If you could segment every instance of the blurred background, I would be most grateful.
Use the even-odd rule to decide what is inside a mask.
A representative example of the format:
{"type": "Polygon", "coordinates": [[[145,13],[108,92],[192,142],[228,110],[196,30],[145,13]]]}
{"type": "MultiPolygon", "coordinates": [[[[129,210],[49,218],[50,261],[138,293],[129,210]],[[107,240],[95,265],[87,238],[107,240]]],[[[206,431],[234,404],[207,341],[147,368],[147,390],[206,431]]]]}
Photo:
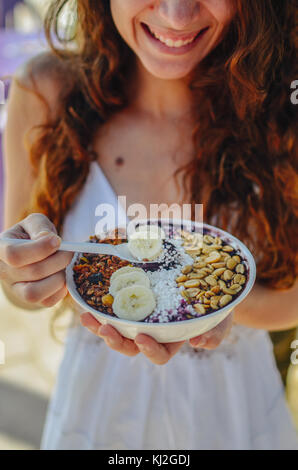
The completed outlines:
{"type": "MultiPolygon", "coordinates": [[[[55,331],[58,337],[55,341],[50,330],[51,321],[59,309],[59,305],[54,309],[46,309],[33,312],[23,311],[11,305],[5,297],[0,286],[0,350],[2,341],[5,346],[5,362],[2,366],[0,356],[0,450],[16,449],[38,449],[44,422],[48,401],[54,385],[57,371],[63,352],[63,343],[67,326],[70,320],[70,312],[66,312],[55,331]]],[[[42,31],[42,22],[50,0],[0,0],[0,79],[5,82],[5,92],[7,96],[11,76],[18,66],[33,56],[46,49],[46,44],[42,31]]],[[[278,367],[285,385],[285,393],[298,430],[298,366],[290,365],[291,344],[297,335],[297,330],[271,334],[278,367]]],[[[1,132],[5,124],[5,104],[0,104],[0,233],[3,229],[3,178],[1,132]]]]}

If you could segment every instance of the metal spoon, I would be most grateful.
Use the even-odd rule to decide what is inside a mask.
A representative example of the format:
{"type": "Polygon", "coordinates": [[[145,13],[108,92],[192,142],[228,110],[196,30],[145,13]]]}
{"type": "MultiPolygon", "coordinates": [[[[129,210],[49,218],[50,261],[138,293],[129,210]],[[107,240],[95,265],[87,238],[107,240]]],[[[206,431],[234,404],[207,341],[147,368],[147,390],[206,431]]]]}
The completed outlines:
{"type": "MultiPolygon", "coordinates": [[[[115,256],[128,261],[132,263],[142,263],[147,264],[154,263],[154,261],[143,261],[133,257],[128,248],[128,243],[123,243],[118,245],[114,245],[101,243],[79,242],[70,242],[62,241],[57,251],[81,252],[84,253],[89,253],[111,255],[115,256]]],[[[0,243],[5,242],[9,244],[15,244],[13,245],[28,243],[32,242],[37,240],[25,239],[1,238],[0,243]]]]}

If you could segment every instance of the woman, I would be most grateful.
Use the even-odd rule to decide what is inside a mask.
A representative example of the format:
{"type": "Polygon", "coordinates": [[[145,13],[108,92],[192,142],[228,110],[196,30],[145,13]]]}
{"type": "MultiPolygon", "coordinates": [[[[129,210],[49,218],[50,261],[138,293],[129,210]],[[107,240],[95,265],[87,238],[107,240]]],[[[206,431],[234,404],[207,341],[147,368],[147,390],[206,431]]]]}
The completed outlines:
{"type": "MultiPolygon", "coordinates": [[[[257,282],[250,294],[219,327],[204,335],[186,342],[162,346],[146,335],[138,335],[134,341],[124,338],[111,326],[102,326],[85,311],[70,330],[55,392],[50,405],[42,445],[43,449],[297,449],[297,438],[284,401],[282,385],[274,363],[271,344],[265,330],[287,329],[297,325],[297,170],[294,108],[289,98],[290,83],[295,77],[294,18],[295,2],[287,0],[283,2],[250,0],[128,0],[78,1],[77,49],[61,50],[36,58],[16,76],[10,95],[5,140],[6,191],[5,196],[5,237],[31,238],[35,242],[22,248],[1,244],[2,278],[7,295],[29,308],[54,305],[65,296],[65,268],[71,259],[67,253],[57,252],[57,231],[65,240],[83,240],[95,231],[95,206],[102,202],[116,205],[117,195],[126,195],[128,205],[138,202],[149,208],[150,203],[192,202],[204,204],[204,220],[229,230],[250,247],[257,261],[257,282]],[[22,138],[29,132],[30,140],[25,150],[22,138]]],[[[45,23],[49,41],[65,0],[54,2],[45,23]]]]}

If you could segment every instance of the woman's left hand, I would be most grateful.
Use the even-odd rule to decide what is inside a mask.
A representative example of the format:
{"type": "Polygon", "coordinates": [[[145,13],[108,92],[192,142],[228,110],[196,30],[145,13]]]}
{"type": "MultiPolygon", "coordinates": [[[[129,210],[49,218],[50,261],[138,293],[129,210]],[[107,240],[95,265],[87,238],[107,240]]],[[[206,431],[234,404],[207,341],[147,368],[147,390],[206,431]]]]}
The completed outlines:
{"type": "MultiPolygon", "coordinates": [[[[185,341],[170,343],[159,343],[149,336],[144,334],[138,334],[134,341],[122,336],[115,328],[110,325],[103,325],[96,320],[90,313],[84,313],[80,316],[81,324],[94,334],[104,339],[108,347],[125,355],[130,356],[134,356],[141,352],[153,363],[159,365],[166,364],[179,350],[185,341]]],[[[217,348],[223,340],[229,333],[231,329],[233,321],[233,312],[216,327],[204,334],[193,338],[189,340],[189,344],[194,348],[213,349],[217,348]]]]}

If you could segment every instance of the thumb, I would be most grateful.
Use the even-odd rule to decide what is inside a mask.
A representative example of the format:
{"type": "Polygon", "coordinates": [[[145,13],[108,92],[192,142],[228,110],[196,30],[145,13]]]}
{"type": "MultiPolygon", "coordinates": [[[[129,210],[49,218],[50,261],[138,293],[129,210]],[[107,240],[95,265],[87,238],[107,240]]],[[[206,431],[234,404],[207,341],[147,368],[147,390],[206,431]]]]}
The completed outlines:
{"type": "Polygon", "coordinates": [[[36,240],[43,237],[47,236],[54,233],[58,237],[57,231],[55,225],[43,214],[35,213],[31,214],[20,223],[21,227],[25,230],[32,240],[36,240]]]}

